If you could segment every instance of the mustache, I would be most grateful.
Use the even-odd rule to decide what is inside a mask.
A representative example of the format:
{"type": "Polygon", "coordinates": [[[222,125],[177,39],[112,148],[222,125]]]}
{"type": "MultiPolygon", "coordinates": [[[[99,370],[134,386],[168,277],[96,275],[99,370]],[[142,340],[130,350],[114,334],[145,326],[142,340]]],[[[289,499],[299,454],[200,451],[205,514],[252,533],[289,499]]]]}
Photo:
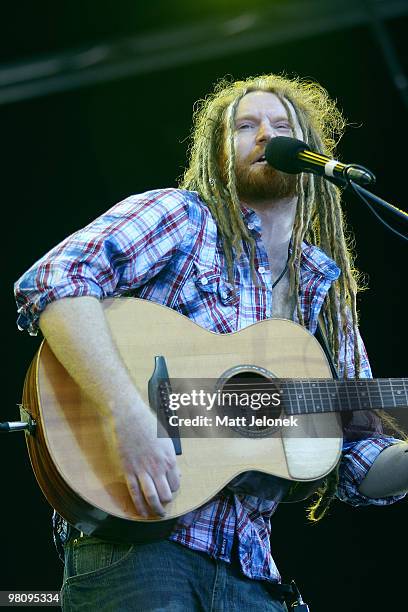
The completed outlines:
{"type": "MultiPolygon", "coordinates": [[[[252,163],[241,160],[237,160],[235,166],[235,173],[237,192],[240,198],[252,200],[265,200],[271,197],[274,198],[295,196],[297,192],[297,175],[292,175],[278,171],[268,164],[262,166],[255,172],[252,168],[252,163]]],[[[252,154],[249,158],[257,162],[262,155],[258,150],[256,155],[252,154]]]]}
{"type": "Polygon", "coordinates": [[[242,160],[241,164],[242,163],[247,163],[251,165],[261,160],[262,158],[265,159],[265,147],[262,149],[260,149],[256,152],[249,154],[246,159],[242,160]]]}

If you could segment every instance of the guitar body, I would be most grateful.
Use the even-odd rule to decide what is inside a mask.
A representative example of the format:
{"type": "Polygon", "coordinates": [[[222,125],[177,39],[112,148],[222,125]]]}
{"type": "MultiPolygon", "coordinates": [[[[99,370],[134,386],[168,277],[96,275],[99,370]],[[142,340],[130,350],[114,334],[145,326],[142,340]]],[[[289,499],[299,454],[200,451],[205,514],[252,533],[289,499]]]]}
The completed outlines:
{"type": "MultiPolygon", "coordinates": [[[[35,475],[49,503],[70,523],[85,533],[107,538],[139,541],[164,536],[178,517],[204,504],[238,475],[250,471],[257,471],[289,481],[309,482],[318,480],[330,472],[338,462],[342,445],[342,433],[339,416],[335,413],[301,415],[294,437],[287,428],[284,434],[261,437],[181,437],[182,453],[176,458],[182,475],[182,486],[166,509],[166,519],[152,520],[138,517],[128,491],[115,450],[109,423],[81,390],[54,356],[45,340],[36,355],[27,374],[23,394],[23,407],[36,422],[35,435],[26,435],[29,453],[35,475]],[[335,431],[330,437],[318,437],[318,431],[335,431]]],[[[164,356],[170,379],[216,379],[228,372],[256,366],[278,378],[331,378],[330,369],[320,345],[308,331],[291,321],[280,319],[265,320],[232,334],[217,334],[208,331],[171,309],[148,301],[132,298],[106,299],[103,304],[108,322],[119,351],[145,402],[149,404],[148,383],[154,372],[155,356],[164,356]]]]}

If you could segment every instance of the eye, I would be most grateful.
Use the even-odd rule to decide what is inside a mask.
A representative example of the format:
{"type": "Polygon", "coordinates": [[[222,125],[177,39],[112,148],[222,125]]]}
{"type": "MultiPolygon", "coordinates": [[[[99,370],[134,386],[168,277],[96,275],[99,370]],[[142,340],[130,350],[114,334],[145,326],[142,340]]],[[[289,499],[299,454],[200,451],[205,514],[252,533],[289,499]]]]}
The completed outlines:
{"type": "Polygon", "coordinates": [[[281,123],[274,126],[279,130],[284,130],[289,131],[291,130],[291,126],[289,124],[285,123],[281,123]]]}
{"type": "Polygon", "coordinates": [[[242,123],[244,124],[239,124],[236,129],[239,131],[245,130],[251,128],[252,126],[252,124],[248,123],[242,123]]]}

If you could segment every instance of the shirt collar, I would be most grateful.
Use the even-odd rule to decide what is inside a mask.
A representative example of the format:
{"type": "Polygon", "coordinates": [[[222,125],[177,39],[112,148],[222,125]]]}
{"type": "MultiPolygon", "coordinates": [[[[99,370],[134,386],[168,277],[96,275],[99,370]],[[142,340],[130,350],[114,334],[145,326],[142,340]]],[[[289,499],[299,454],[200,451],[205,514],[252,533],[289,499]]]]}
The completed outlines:
{"type": "MultiPolygon", "coordinates": [[[[303,240],[302,247],[301,264],[302,268],[325,277],[329,280],[333,281],[337,279],[340,275],[341,270],[333,260],[324,253],[320,248],[303,240]]],[[[243,219],[249,229],[261,235],[261,223],[259,218],[255,211],[246,206],[241,203],[241,208],[243,219]]]]}
{"type": "Polygon", "coordinates": [[[307,242],[303,241],[302,246],[301,264],[302,268],[310,270],[310,271],[321,275],[332,281],[336,280],[340,275],[341,271],[337,264],[318,247],[307,242]]]}
{"type": "Polygon", "coordinates": [[[243,218],[245,223],[250,230],[254,231],[260,235],[261,235],[261,223],[259,218],[255,211],[246,206],[241,203],[241,209],[243,218]]]}

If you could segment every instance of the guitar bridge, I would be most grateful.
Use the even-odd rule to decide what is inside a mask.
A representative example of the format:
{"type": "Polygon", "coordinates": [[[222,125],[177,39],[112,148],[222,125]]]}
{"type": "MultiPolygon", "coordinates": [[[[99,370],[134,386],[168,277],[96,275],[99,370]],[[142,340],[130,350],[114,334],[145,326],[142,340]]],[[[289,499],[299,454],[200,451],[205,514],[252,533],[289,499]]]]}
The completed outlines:
{"type": "Polygon", "coordinates": [[[171,392],[171,387],[166,362],[164,356],[155,356],[155,366],[153,374],[148,383],[148,394],[150,407],[155,411],[158,420],[166,430],[173,443],[176,455],[181,455],[182,451],[179,430],[178,426],[170,426],[169,417],[173,414],[169,407],[169,403],[168,399],[171,392]]]}

